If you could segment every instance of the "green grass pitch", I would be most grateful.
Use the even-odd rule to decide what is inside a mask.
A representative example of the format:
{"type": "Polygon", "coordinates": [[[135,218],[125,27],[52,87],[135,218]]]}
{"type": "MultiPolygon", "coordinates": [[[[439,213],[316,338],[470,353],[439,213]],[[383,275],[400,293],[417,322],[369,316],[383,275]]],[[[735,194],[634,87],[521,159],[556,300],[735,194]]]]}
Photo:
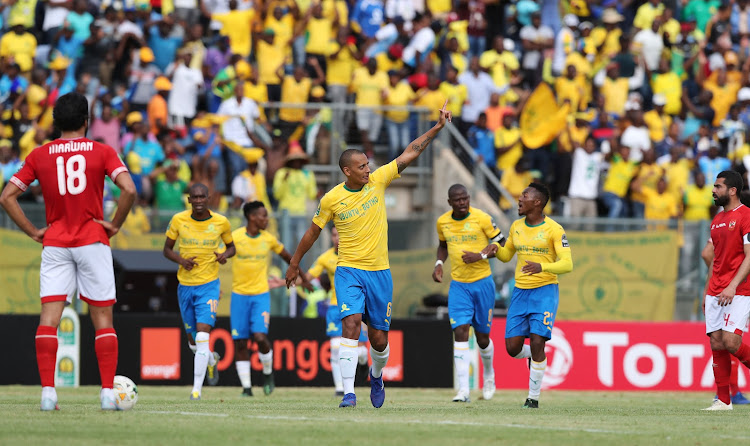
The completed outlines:
{"type": "Polygon", "coordinates": [[[369,402],[369,388],[359,388],[358,408],[338,409],[338,400],[330,388],[279,388],[270,396],[264,396],[260,387],[254,389],[256,397],[242,398],[238,388],[214,387],[204,388],[202,401],[189,401],[189,387],[139,386],[139,402],[133,410],[126,412],[103,412],[98,408],[98,388],[58,389],[61,410],[50,413],[39,412],[40,388],[28,386],[0,386],[0,445],[104,445],[108,444],[209,445],[231,444],[274,445],[421,445],[544,444],[552,446],[597,444],[616,445],[654,444],[703,445],[737,440],[750,441],[750,429],[746,428],[750,407],[738,405],[733,412],[702,412],[712,401],[708,393],[620,392],[605,393],[557,391],[543,391],[539,410],[522,409],[526,391],[499,391],[491,401],[481,401],[479,391],[472,392],[473,401],[468,404],[452,403],[453,390],[446,389],[389,389],[386,382],[387,399],[382,409],[374,409],[369,402]]]}

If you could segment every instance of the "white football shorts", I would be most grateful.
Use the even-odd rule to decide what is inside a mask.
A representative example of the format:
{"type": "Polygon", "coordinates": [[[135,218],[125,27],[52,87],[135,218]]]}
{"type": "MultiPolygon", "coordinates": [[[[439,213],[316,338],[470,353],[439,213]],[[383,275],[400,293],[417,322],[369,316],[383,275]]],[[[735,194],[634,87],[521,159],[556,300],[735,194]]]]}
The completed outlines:
{"type": "Polygon", "coordinates": [[[44,247],[41,258],[40,281],[40,294],[42,303],[58,301],[65,301],[70,304],[76,289],[80,299],[91,305],[100,307],[113,305],[116,301],[113,261],[110,247],[101,243],[95,243],[90,245],[69,248],[61,247],[44,247]]]}
{"type": "Polygon", "coordinates": [[[746,296],[736,295],[728,306],[719,306],[717,297],[706,295],[705,304],[706,333],[710,333],[721,330],[738,334],[741,336],[747,328],[748,320],[750,313],[750,296],[746,296]]]}

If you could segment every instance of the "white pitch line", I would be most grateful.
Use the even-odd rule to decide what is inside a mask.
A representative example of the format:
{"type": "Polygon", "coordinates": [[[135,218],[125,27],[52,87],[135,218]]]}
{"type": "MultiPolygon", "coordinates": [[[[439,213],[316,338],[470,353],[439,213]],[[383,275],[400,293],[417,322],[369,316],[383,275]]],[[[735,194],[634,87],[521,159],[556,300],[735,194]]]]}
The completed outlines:
{"type": "Polygon", "coordinates": [[[208,413],[198,412],[176,411],[143,411],[144,413],[159,414],[168,414],[170,415],[175,414],[189,416],[199,416],[214,417],[218,417],[225,418],[230,416],[229,414],[219,413],[208,413]]]}

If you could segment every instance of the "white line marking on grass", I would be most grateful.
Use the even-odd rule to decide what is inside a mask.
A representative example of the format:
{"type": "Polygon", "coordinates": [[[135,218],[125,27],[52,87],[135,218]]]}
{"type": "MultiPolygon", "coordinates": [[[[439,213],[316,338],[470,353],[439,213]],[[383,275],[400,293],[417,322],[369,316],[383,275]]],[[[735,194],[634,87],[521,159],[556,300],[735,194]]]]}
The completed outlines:
{"type": "Polygon", "coordinates": [[[143,411],[144,413],[159,414],[167,414],[171,415],[175,414],[189,416],[198,416],[215,417],[219,417],[224,418],[229,417],[229,414],[219,413],[190,412],[184,411],[143,411]]]}

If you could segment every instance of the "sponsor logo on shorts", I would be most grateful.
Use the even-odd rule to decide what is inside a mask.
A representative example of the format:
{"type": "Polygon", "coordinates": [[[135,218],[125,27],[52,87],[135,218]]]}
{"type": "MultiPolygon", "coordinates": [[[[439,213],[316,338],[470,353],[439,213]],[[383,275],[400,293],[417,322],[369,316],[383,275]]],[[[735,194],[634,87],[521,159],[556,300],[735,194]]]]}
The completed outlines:
{"type": "Polygon", "coordinates": [[[341,309],[340,311],[342,312],[349,311],[350,309],[346,304],[342,304],[341,309]]]}

